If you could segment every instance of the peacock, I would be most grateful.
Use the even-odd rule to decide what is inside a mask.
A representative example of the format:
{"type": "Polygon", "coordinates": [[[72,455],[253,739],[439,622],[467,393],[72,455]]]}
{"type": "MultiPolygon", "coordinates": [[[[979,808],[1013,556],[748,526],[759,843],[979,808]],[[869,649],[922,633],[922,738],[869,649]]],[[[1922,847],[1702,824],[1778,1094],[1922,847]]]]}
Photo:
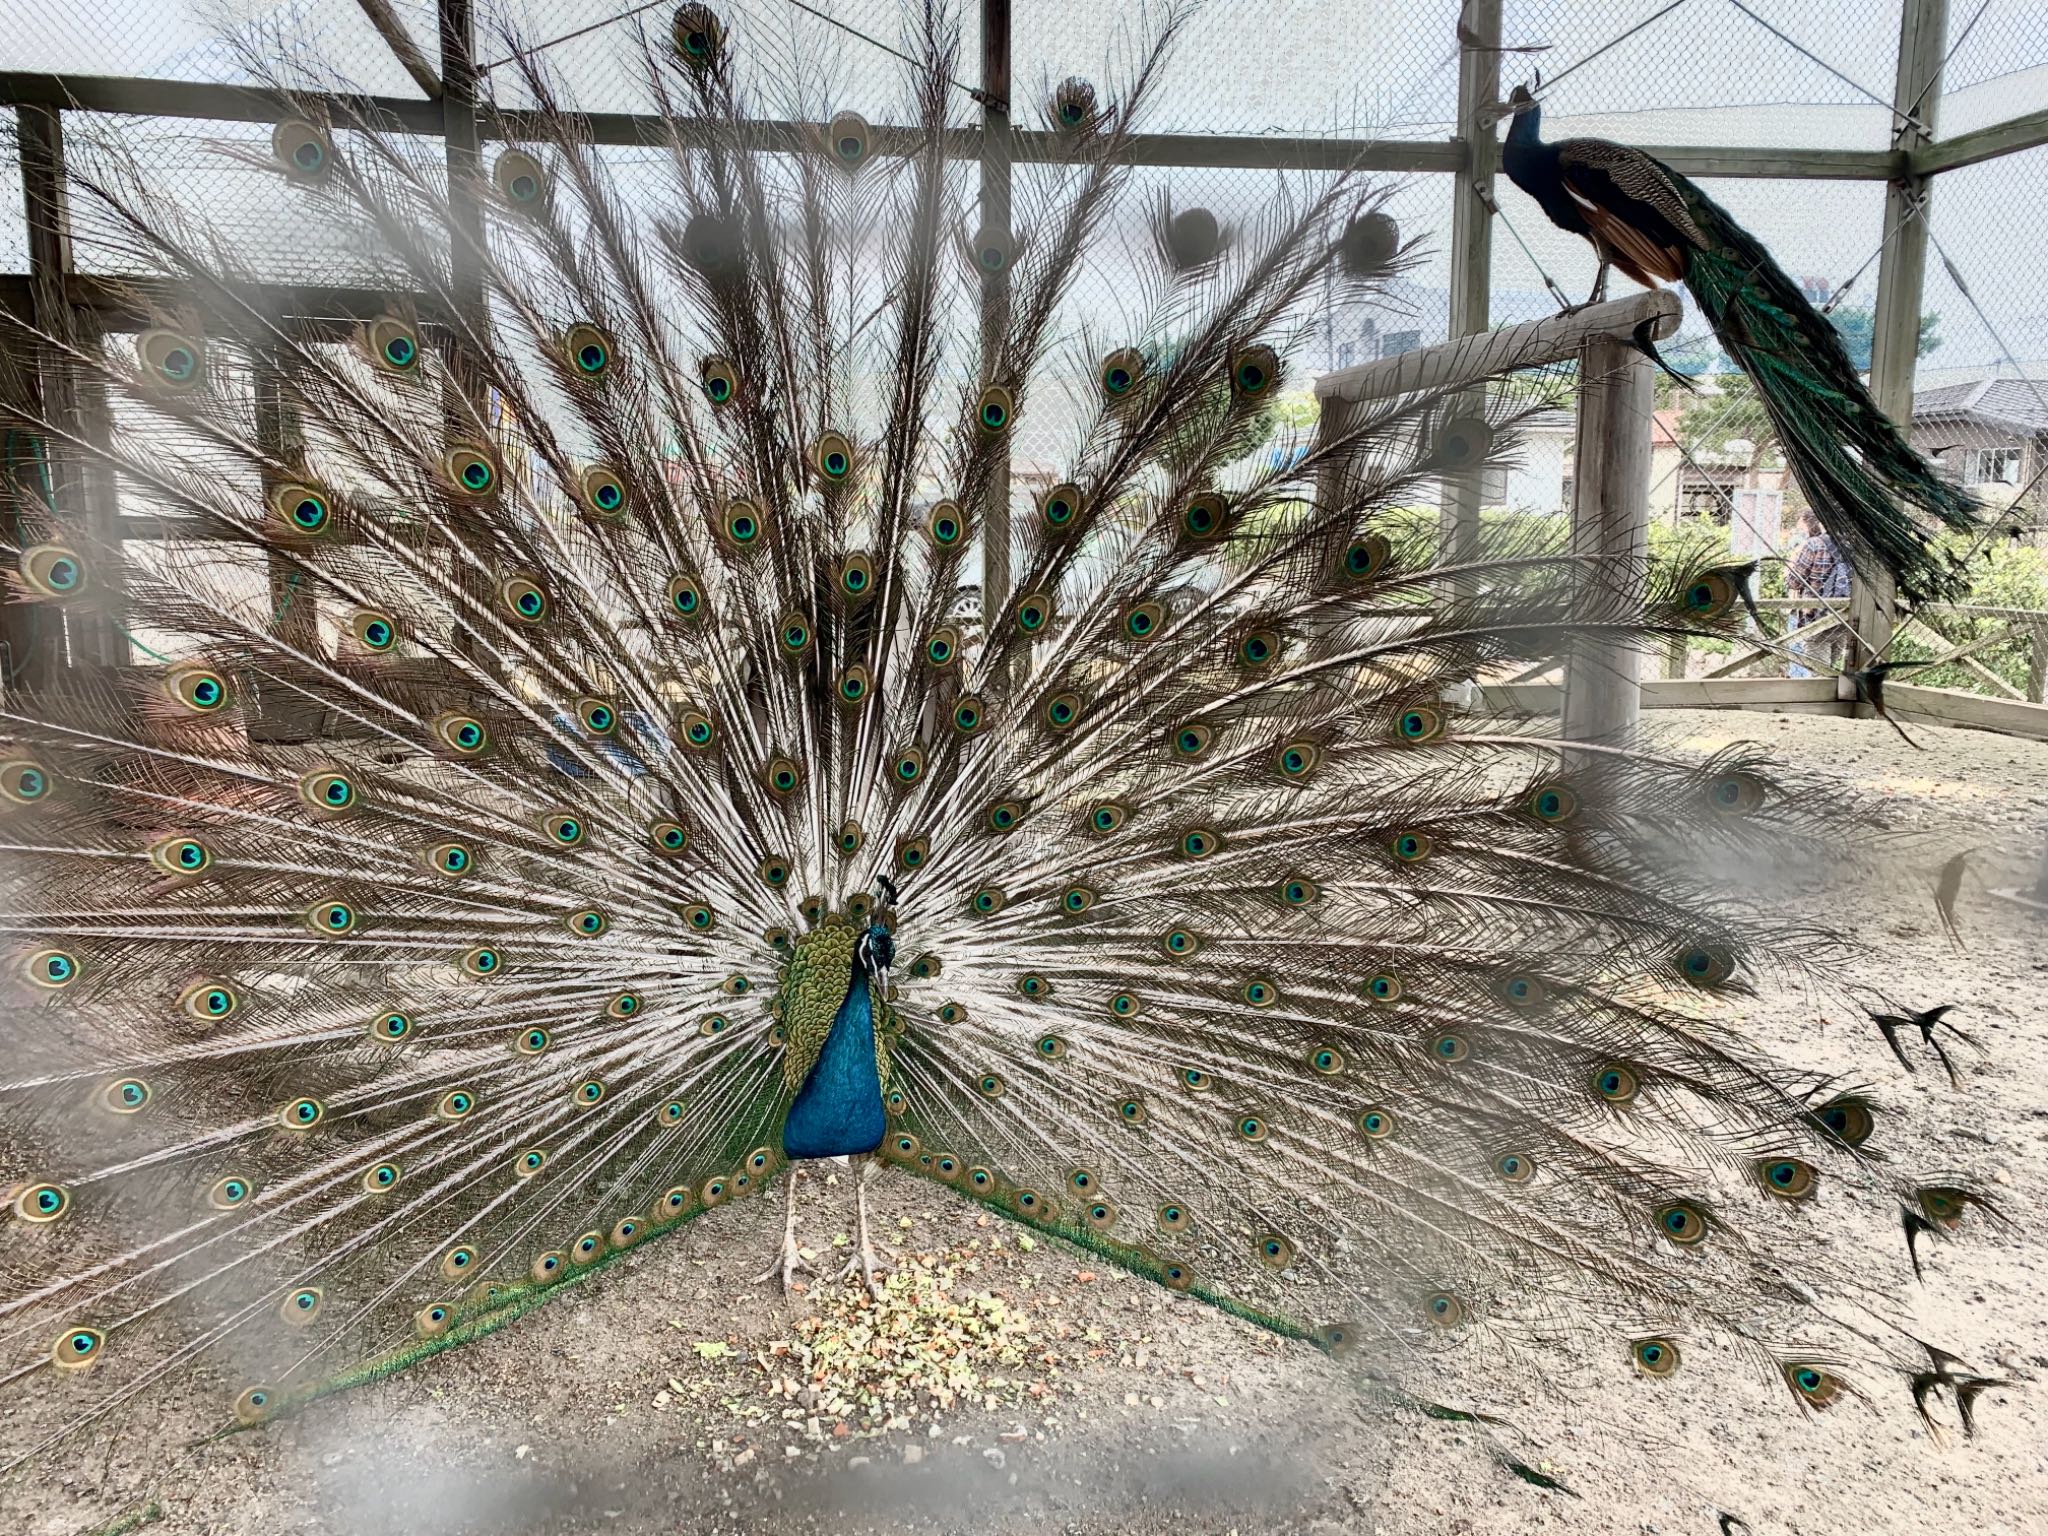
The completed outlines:
{"type": "MultiPolygon", "coordinates": [[[[1245,220],[1134,203],[1132,142],[1178,16],[1113,89],[1074,76],[1048,92],[1043,152],[1000,219],[958,177],[957,25],[931,3],[905,37],[906,126],[888,134],[805,93],[802,72],[748,70],[748,33],[693,2],[641,38],[666,134],[651,162],[610,157],[531,49],[475,166],[378,118],[375,103],[276,80],[271,153],[232,149],[287,185],[306,242],[375,269],[359,312],[311,326],[282,317],[231,238],[148,189],[119,138],[73,153],[77,238],[123,255],[144,325],[131,336],[6,316],[13,506],[8,602],[70,665],[18,665],[0,707],[6,968],[0,1386],[16,1472],[177,1381],[212,1395],[222,1432],[244,1431],[497,1330],[646,1245],[721,1242],[720,1208],[785,1185],[789,1222],[762,1282],[800,1276],[800,1172],[850,1158],[859,1229],[842,1285],[879,1284],[864,1195],[872,1178],[913,1178],[1342,1361],[1367,1385],[1494,1430],[1496,1415],[1441,1403],[1445,1356],[1497,1361],[1500,1382],[1676,1377],[1687,1358],[1763,1371],[1805,1410],[1925,1382],[1926,1351],[1886,1314],[1915,1254],[1833,1253],[1810,1234],[1859,1200],[1936,1237],[1995,1209],[1960,1178],[1891,1163],[1873,1093],[1776,1063],[1730,1022],[1755,983],[1815,951],[1741,889],[1761,863],[1834,844],[1858,807],[1743,748],[1700,760],[1489,711],[1471,681],[1512,676],[1580,648],[1734,630],[1739,574],[1711,552],[1637,565],[1561,554],[1532,519],[1451,555],[1412,509],[1471,454],[1471,394],[1410,393],[1308,436],[1275,407],[1326,288],[1370,293],[1413,254],[1375,188],[1351,173],[1301,179],[1245,220]],[[1072,291],[1109,246],[1140,261],[1117,315],[1081,312],[1072,291]],[[97,477],[164,537],[116,544],[79,489],[97,477]],[[1048,472],[1012,455],[1019,421],[1038,415],[1063,456],[1048,472]],[[57,406],[96,391],[120,430],[92,433],[57,406]]],[[[1494,389],[1487,454],[1511,452],[1519,397],[1494,389]]]]}
{"type": "Polygon", "coordinates": [[[1683,281],[1727,355],[1752,381],[1800,489],[1858,571],[1889,576],[1903,595],[1919,600],[1956,599],[1968,586],[1958,562],[1939,548],[1915,513],[1932,520],[1937,531],[1978,532],[1981,508],[1976,498],[1947,480],[1911,445],[1871,396],[1836,329],[1758,241],[1695,183],[1640,149],[1592,137],[1543,142],[1540,107],[1527,86],[1510,93],[1511,123],[1502,154],[1502,168],[1557,227],[1590,241],[1599,256],[1591,303],[1604,297],[1609,271],[1615,267],[1646,287],[1683,281]]]}

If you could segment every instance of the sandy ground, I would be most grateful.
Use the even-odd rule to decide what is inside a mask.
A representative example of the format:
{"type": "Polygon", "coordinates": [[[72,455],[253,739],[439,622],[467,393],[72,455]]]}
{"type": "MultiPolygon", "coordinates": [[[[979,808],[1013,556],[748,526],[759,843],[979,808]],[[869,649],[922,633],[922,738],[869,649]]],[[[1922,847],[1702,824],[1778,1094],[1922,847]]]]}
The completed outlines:
{"type": "MultiPolygon", "coordinates": [[[[1920,808],[1962,807],[1991,829],[1961,905],[1966,951],[1948,947],[1921,884],[1837,892],[1827,905],[1871,943],[1843,977],[1924,1005],[1946,1000],[1979,1042],[1956,1093],[1932,1067],[1908,1076],[1850,1009],[1803,995],[1759,999],[1749,1027],[1793,1060],[1871,1084],[1910,1123],[1887,1135],[1910,1167],[1966,1171],[1997,1186],[2013,1224],[1938,1246],[1924,1287],[1900,1286],[1897,1307],[1922,1334],[2016,1385],[1985,1395],[1976,1439],[1931,1438],[1890,1383],[1824,1417],[1801,1417],[1779,1386],[1733,1370],[1654,1384],[1620,1373],[1589,1415],[1559,1424],[1527,1401],[1551,1468],[1578,1497],[1533,1489],[1488,1461],[1465,1428],[1366,1404],[1332,1363],[1045,1242],[1020,1247],[1017,1230],[900,1175],[876,1186],[875,1223],[935,1301],[910,1326],[962,1328],[952,1304],[986,1293],[1000,1300],[1003,1344],[936,1414],[927,1395],[892,1429],[834,1435],[845,1408],[806,1394],[801,1352],[858,1325],[860,1310],[751,1283],[778,1236],[779,1198],[726,1207],[492,1338],[270,1428],[186,1453],[172,1449],[205,1421],[192,1403],[166,1401],[154,1422],[80,1449],[57,1496],[0,1487],[0,1531],[69,1534],[149,1509],[157,1533],[335,1532],[343,1536],[696,1532],[1042,1532],[1177,1536],[1246,1532],[1507,1533],[1716,1533],[1716,1510],[1738,1513],[1753,1532],[2024,1536],[2048,1529],[2048,1300],[2041,1248],[2026,1241],[2048,1214],[2048,927],[1992,900],[1987,888],[2027,881],[2048,832],[2048,744],[1929,728],[1917,753],[1879,722],[1686,712],[1659,715],[1658,725],[1702,752],[1744,736],[1920,808]]],[[[1876,1276],[1903,1273],[1895,1224],[1815,1233],[1876,1276]]],[[[848,1229],[850,1188],[805,1187],[805,1233],[822,1247],[848,1229]]]]}

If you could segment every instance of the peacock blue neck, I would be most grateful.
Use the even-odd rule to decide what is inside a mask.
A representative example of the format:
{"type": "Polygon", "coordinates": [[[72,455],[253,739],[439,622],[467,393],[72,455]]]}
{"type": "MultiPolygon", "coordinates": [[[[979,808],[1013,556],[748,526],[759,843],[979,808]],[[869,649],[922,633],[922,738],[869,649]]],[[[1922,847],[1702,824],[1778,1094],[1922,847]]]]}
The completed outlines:
{"type": "Polygon", "coordinates": [[[1512,119],[1507,137],[1507,144],[1519,150],[1533,149],[1541,146],[1541,108],[1532,101],[1512,119]]]}
{"type": "Polygon", "coordinates": [[[820,1055],[793,1100],[783,1130],[783,1149],[790,1158],[821,1158],[874,1152],[881,1145],[887,1129],[877,1059],[872,998],[865,968],[857,955],[851,966],[848,986],[820,1055]]]}

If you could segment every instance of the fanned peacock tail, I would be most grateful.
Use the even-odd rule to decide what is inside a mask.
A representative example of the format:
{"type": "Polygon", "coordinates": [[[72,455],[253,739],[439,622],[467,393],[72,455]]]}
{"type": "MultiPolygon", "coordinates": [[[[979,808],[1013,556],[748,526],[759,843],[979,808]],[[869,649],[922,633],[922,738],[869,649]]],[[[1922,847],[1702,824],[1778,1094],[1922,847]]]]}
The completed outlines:
{"type": "Polygon", "coordinates": [[[1397,400],[1300,454],[1256,455],[1306,301],[1330,279],[1369,284],[1401,258],[1393,226],[1354,177],[1321,180],[1230,237],[1162,220],[1158,265],[1107,346],[1077,336],[1062,299],[1111,229],[1156,49],[1116,97],[1068,81],[1051,114],[1065,159],[1027,182],[1011,228],[982,223],[946,157],[955,34],[932,12],[911,44],[913,130],[885,156],[861,119],[801,100],[794,133],[753,117],[718,19],[690,4],[646,61],[672,126],[660,196],[626,185],[529,61],[534,133],[489,163],[481,239],[451,207],[444,163],[361,117],[323,121],[280,86],[276,164],[317,226],[378,263],[389,297],[339,335],[283,324],[226,241],[145,191],[115,145],[77,175],[74,214],[88,237],[181,286],[133,345],[10,329],[41,365],[110,395],[123,430],[98,442],[18,402],[47,462],[114,472],[129,506],[210,539],[110,550],[60,497],[28,509],[12,594],[82,624],[116,613],[146,661],[9,691],[0,782],[12,1006],[2,1103],[11,1191],[0,1356],[32,1453],[176,1375],[201,1372],[243,1425],[479,1335],[784,1171],[784,1124],[851,1000],[864,1000],[891,1164],[1424,1392],[1438,1353],[1483,1332],[1519,1380],[1548,1354],[1666,1377],[1695,1337],[1731,1341],[1813,1407],[1913,1352],[1877,1315],[1886,1287],[1832,1268],[1801,1209],[1824,1181],[1953,1227],[1974,1196],[1876,1163],[1868,1098],[1793,1079],[1727,1026],[1723,1004],[1797,941],[1718,892],[1754,855],[1839,835],[1843,813],[1740,755],[1694,763],[1452,710],[1461,682],[1542,664],[1574,644],[1723,626],[1736,589],[1725,570],[1601,571],[1509,542],[1455,566],[1390,513],[1444,466],[1447,400],[1397,400]],[[1064,479],[1020,504],[999,601],[970,585],[1014,422],[1035,407],[1072,416],[1064,479]],[[1088,380],[1063,402],[1058,363],[1079,347],[1088,380]]]}

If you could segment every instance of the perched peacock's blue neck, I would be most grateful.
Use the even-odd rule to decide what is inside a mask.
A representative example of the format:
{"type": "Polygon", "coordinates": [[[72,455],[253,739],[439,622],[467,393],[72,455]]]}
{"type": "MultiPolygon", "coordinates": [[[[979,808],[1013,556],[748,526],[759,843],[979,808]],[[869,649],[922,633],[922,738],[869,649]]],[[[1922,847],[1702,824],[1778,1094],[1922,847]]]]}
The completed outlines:
{"type": "Polygon", "coordinates": [[[1540,132],[1541,110],[1532,103],[1512,119],[1502,155],[1502,168],[1516,185],[1532,195],[1540,196],[1539,189],[1559,180],[1555,166],[1556,148],[1543,143],[1540,132]]]}
{"type": "Polygon", "coordinates": [[[1532,103],[1512,117],[1506,143],[1511,147],[1522,150],[1541,147],[1540,121],[1542,109],[1532,103]]]}
{"type": "Polygon", "coordinates": [[[793,1101],[783,1131],[783,1149],[790,1158],[820,1158],[873,1152],[880,1146],[887,1131],[877,1059],[871,993],[864,967],[857,958],[852,966],[849,986],[820,1054],[793,1101]]]}

